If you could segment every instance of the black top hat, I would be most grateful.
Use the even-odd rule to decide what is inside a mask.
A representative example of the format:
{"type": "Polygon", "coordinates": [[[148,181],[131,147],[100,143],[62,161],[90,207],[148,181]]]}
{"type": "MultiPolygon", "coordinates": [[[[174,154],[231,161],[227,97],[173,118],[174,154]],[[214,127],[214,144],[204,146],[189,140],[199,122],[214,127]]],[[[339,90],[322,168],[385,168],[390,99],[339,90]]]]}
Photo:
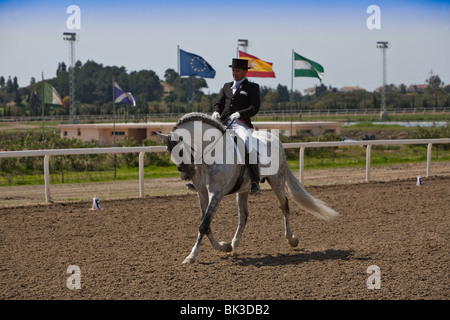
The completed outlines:
{"type": "Polygon", "coordinates": [[[233,68],[246,69],[250,69],[252,68],[248,67],[248,60],[244,59],[238,59],[234,58],[233,60],[232,58],[232,65],[229,65],[229,67],[233,68]]]}

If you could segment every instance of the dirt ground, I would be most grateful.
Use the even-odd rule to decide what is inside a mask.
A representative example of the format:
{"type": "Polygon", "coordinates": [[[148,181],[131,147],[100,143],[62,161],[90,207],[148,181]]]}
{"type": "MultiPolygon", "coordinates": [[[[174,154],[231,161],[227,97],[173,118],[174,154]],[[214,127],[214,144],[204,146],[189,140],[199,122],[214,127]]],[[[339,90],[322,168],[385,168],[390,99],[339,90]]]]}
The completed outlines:
{"type": "MultiPolygon", "coordinates": [[[[292,229],[301,242],[298,248],[291,248],[284,237],[283,218],[274,194],[266,189],[260,195],[250,197],[249,206],[250,216],[237,254],[217,252],[205,238],[196,263],[191,265],[181,265],[195,243],[200,215],[195,193],[151,196],[142,199],[136,198],[101,201],[102,210],[90,211],[91,200],[0,208],[0,299],[146,299],[150,300],[245,299],[289,300],[332,299],[448,299],[450,295],[449,278],[449,241],[450,175],[424,178],[424,186],[418,187],[414,176],[391,180],[345,184],[309,185],[307,190],[339,212],[341,216],[330,222],[325,222],[303,212],[291,201],[292,229]],[[81,289],[68,290],[67,281],[73,275],[66,270],[73,265],[79,266],[81,289]],[[368,289],[367,280],[375,274],[369,272],[374,265],[380,268],[379,289],[368,289]]],[[[231,195],[224,199],[212,224],[217,240],[230,242],[237,226],[235,197],[231,195]]]]}

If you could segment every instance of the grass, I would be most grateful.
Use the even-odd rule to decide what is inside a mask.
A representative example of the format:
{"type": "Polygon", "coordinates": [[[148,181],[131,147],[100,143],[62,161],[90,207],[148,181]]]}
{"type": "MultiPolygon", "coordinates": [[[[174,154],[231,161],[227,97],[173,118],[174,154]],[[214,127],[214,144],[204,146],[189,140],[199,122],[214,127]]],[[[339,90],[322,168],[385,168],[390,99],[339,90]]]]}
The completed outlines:
{"type": "MultiPolygon", "coordinates": [[[[81,172],[65,171],[61,173],[60,169],[54,169],[50,168],[50,181],[52,184],[71,183],[107,182],[117,180],[135,180],[139,179],[139,168],[132,168],[121,166],[117,168],[115,175],[114,170],[100,171],[85,171],[81,172]]],[[[39,185],[44,184],[44,175],[40,173],[38,174],[21,174],[13,176],[0,177],[0,186],[25,185],[39,185]]],[[[178,172],[175,165],[166,167],[152,165],[144,168],[144,176],[146,179],[167,178],[171,178],[178,177],[178,172]]]]}

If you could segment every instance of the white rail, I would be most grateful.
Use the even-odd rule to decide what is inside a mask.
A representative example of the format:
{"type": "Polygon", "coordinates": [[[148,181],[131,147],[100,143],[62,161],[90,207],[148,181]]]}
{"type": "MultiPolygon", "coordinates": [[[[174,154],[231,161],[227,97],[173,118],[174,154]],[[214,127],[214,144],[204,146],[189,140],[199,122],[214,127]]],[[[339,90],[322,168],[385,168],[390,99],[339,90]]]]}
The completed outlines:
{"type": "Polygon", "coordinates": [[[46,202],[50,202],[50,184],[49,161],[50,156],[86,154],[105,154],[109,153],[113,154],[128,153],[139,153],[139,181],[140,197],[144,197],[144,154],[147,152],[166,152],[166,146],[150,146],[148,147],[124,147],[102,148],[90,148],[68,149],[33,150],[19,151],[12,151],[0,152],[0,158],[15,157],[40,156],[44,156],[44,175],[45,197],[46,202]]]}
{"type": "MultiPolygon", "coordinates": [[[[0,158],[12,158],[19,157],[40,156],[44,157],[44,174],[45,202],[51,201],[50,192],[50,184],[49,161],[50,156],[72,155],[83,154],[110,154],[133,153],[139,153],[139,183],[140,197],[144,197],[144,154],[147,152],[166,152],[166,146],[149,146],[147,147],[124,147],[102,148],[59,149],[41,150],[11,151],[6,151],[0,152],[0,158]]],[[[299,179],[302,184],[305,176],[303,174],[304,168],[304,152],[305,148],[335,147],[342,146],[367,146],[366,153],[366,181],[370,181],[371,145],[397,145],[420,144],[427,144],[427,165],[426,176],[430,176],[431,152],[432,144],[446,144],[450,143],[450,138],[444,138],[442,139],[411,139],[389,140],[367,140],[361,141],[317,142],[295,143],[284,143],[283,146],[286,149],[300,148],[299,179]]]]}
{"type": "Polygon", "coordinates": [[[299,180],[303,185],[304,179],[303,170],[304,172],[304,149],[307,148],[349,146],[367,146],[366,151],[366,181],[370,181],[371,145],[400,145],[423,144],[428,144],[427,155],[426,176],[430,176],[431,154],[431,149],[433,144],[445,144],[450,143],[450,138],[443,138],[441,139],[408,139],[386,140],[375,140],[353,141],[327,142],[318,142],[296,143],[287,143],[283,144],[284,149],[293,148],[299,148],[300,150],[299,180]]]}

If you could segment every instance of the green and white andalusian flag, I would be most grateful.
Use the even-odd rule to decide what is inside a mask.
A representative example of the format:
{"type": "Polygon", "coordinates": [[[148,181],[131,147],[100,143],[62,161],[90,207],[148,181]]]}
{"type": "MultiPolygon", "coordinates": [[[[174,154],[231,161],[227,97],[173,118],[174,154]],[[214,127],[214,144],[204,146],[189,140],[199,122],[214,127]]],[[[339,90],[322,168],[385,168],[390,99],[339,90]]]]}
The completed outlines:
{"type": "Polygon", "coordinates": [[[63,105],[62,100],[60,96],[53,86],[46,82],[44,84],[44,103],[47,104],[59,105],[63,105]]]}
{"type": "Polygon", "coordinates": [[[297,77],[313,77],[318,78],[321,82],[324,77],[324,68],[319,64],[300,55],[294,52],[294,76],[297,77]]]}

